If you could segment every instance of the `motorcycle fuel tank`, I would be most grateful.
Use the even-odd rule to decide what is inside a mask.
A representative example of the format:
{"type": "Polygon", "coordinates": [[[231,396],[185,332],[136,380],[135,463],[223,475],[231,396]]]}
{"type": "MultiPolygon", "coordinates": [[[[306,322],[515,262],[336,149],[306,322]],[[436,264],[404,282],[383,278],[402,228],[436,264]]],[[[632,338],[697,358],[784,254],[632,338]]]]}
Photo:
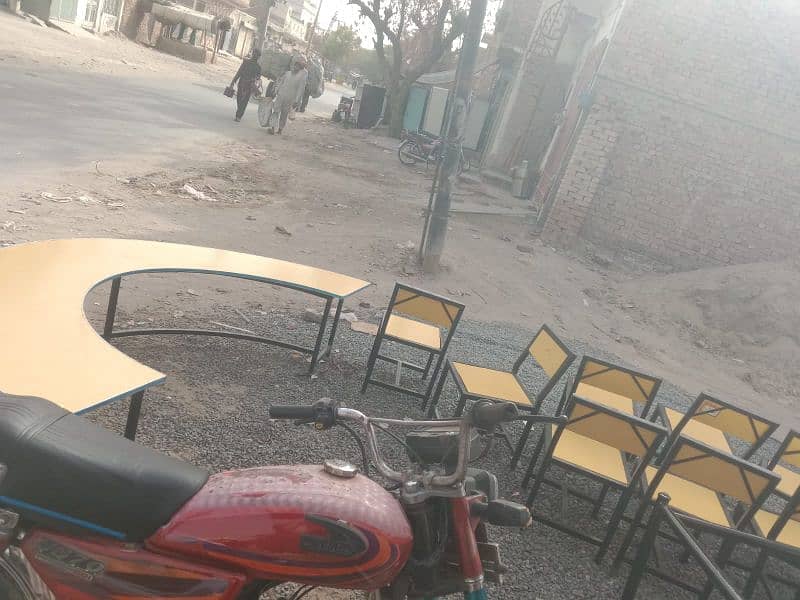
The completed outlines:
{"type": "Polygon", "coordinates": [[[208,563],[229,565],[255,579],[291,581],[330,587],[371,590],[387,585],[402,569],[411,551],[412,532],[404,511],[396,499],[376,483],[361,475],[350,478],[337,477],[326,472],[321,465],[262,467],[213,475],[201,490],[146,542],[149,547],[196,558],[208,563]]]}

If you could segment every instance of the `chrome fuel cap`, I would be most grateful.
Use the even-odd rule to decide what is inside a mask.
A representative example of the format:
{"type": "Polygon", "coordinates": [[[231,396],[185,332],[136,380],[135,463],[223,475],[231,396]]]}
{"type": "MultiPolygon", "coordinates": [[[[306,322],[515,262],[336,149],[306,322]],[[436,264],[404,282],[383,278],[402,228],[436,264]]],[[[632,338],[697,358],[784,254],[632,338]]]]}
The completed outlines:
{"type": "Polygon", "coordinates": [[[357,474],[358,470],[354,465],[346,461],[329,459],[324,461],[323,465],[325,472],[333,476],[343,478],[353,478],[357,474]]]}

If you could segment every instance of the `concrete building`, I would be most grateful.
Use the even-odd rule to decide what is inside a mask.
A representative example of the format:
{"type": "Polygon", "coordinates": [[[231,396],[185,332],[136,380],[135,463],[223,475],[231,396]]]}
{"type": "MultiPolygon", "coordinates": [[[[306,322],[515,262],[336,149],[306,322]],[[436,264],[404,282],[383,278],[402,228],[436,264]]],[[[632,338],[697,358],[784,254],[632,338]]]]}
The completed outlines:
{"type": "Polygon", "coordinates": [[[64,25],[72,25],[96,32],[101,33],[119,28],[125,0],[21,0],[18,8],[45,21],[52,21],[64,25]]]}
{"type": "Polygon", "coordinates": [[[496,51],[505,61],[505,90],[484,161],[485,168],[505,177],[525,159],[530,167],[530,195],[540,212],[538,225],[548,243],[571,247],[587,242],[678,268],[751,262],[797,256],[800,245],[800,186],[796,183],[800,157],[800,69],[795,58],[800,54],[800,4],[786,0],[740,0],[734,3],[715,0],[543,0],[510,0],[505,3],[515,11],[507,29],[500,27],[496,51]],[[533,34],[524,39],[524,24],[534,18],[533,34]]]}
{"type": "Polygon", "coordinates": [[[300,43],[305,39],[306,27],[293,8],[287,3],[280,3],[271,8],[268,21],[268,34],[272,42],[285,43],[300,43]]]}
{"type": "Polygon", "coordinates": [[[306,31],[304,35],[304,40],[308,30],[313,25],[319,4],[319,0],[287,0],[287,4],[298,21],[302,22],[305,27],[306,31]]]}

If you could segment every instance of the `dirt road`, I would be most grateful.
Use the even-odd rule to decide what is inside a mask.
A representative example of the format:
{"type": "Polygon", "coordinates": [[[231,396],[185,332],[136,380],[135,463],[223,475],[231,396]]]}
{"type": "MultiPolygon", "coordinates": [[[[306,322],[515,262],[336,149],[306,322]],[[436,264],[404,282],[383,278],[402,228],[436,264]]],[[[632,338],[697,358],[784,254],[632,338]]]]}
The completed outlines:
{"type": "MultiPolygon", "coordinates": [[[[369,279],[377,284],[354,301],[360,317],[374,320],[397,279],[454,297],[467,303],[467,320],[510,322],[532,329],[545,321],[567,338],[581,340],[638,368],[661,376],[694,395],[703,390],[763,411],[785,425],[800,426],[796,399],[797,343],[794,330],[782,335],[786,319],[762,319],[758,338],[736,327],[763,309],[777,315],[776,302],[754,300],[740,320],[732,316],[740,302],[727,306],[724,316],[697,303],[718,305],[733,292],[729,273],[718,269],[687,276],[645,273],[608,262],[560,254],[531,238],[527,205],[475,182],[463,181],[455,199],[443,270],[437,277],[421,275],[414,259],[431,178],[423,169],[402,167],[396,159],[395,142],[370,132],[346,130],[313,113],[327,115],[338,96],[334,90],[293,123],[282,137],[269,137],[256,124],[254,105],[241,124],[233,123],[233,104],[219,93],[238,63],[224,58],[214,67],[194,66],[120,39],[74,39],[0,13],[0,136],[5,142],[0,148],[0,242],[7,244],[64,236],[118,236],[186,242],[245,251],[316,265],[369,279]],[[198,201],[182,191],[187,183],[211,198],[198,201]],[[697,296],[692,290],[710,286],[716,293],[697,296]],[[57,202],[41,196],[43,191],[67,199],[57,202]]],[[[133,284],[124,301],[130,314],[158,311],[168,316],[252,301],[252,289],[204,279],[152,279],[133,284]],[[198,295],[184,293],[189,285],[198,295]]],[[[757,285],[779,285],[768,297],[781,297],[797,271],[793,265],[751,267],[752,271],[782,274],[757,285]]],[[[258,301],[300,311],[303,301],[276,292],[258,301]]],[[[746,275],[739,296],[750,298],[746,275]]]]}

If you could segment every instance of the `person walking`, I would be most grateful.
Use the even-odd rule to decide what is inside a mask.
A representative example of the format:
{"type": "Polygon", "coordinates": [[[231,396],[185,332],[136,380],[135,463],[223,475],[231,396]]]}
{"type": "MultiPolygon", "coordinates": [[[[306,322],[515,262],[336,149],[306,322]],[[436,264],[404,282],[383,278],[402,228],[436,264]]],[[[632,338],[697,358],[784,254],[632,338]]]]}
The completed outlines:
{"type": "Polygon", "coordinates": [[[244,59],[233,79],[231,83],[232,88],[238,81],[237,92],[237,109],[235,117],[235,122],[240,122],[243,115],[246,109],[257,82],[261,76],[261,68],[258,61],[260,57],[260,51],[254,48],[248,58],[244,59]]]}
{"type": "Polygon", "coordinates": [[[273,107],[273,119],[278,119],[278,128],[276,133],[274,124],[267,131],[272,134],[282,133],[292,108],[300,105],[302,101],[308,76],[306,68],[306,59],[302,56],[294,57],[289,71],[285,72],[278,82],[273,107]]]}

